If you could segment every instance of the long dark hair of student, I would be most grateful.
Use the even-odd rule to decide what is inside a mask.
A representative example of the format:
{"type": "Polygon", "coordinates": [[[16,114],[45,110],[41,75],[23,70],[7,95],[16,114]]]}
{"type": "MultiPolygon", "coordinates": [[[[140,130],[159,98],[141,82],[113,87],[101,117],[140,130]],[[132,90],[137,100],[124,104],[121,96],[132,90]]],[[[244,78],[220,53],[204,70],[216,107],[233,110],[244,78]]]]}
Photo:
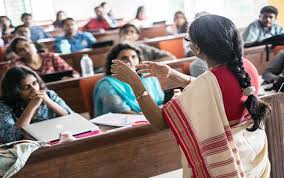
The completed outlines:
{"type": "MultiPolygon", "coordinates": [[[[242,57],[243,53],[243,48],[242,39],[238,31],[232,21],[224,17],[215,15],[207,15],[201,17],[197,19],[190,25],[189,30],[189,35],[193,43],[197,44],[201,51],[213,60],[214,60],[219,64],[224,64],[228,67],[238,80],[240,85],[243,89],[251,86],[251,78],[245,70],[243,66],[243,61],[242,57]]],[[[254,123],[252,127],[247,129],[250,131],[254,131],[261,127],[271,110],[269,106],[265,103],[261,101],[255,96],[253,94],[249,96],[244,104],[248,110],[252,118],[254,123]]]]}
{"type": "Polygon", "coordinates": [[[177,27],[179,28],[181,33],[186,33],[188,29],[188,22],[186,18],[184,13],[181,11],[177,11],[174,16],[174,21],[175,21],[178,15],[184,16],[183,17],[185,21],[185,22],[181,27],[177,27]]]}
{"type": "Polygon", "coordinates": [[[134,50],[136,52],[139,59],[139,63],[142,59],[142,54],[140,50],[134,46],[128,43],[120,43],[118,44],[112,48],[110,52],[108,53],[107,57],[107,61],[105,67],[105,71],[106,75],[109,75],[113,74],[109,71],[111,70],[112,60],[117,59],[117,58],[119,54],[122,50],[129,50],[127,49],[134,50]]]}
{"type": "Polygon", "coordinates": [[[27,67],[23,66],[14,66],[9,69],[4,75],[1,81],[1,94],[2,98],[5,103],[6,104],[13,108],[13,110],[17,117],[19,117],[23,111],[24,110],[25,104],[20,95],[21,87],[20,82],[21,84],[21,80],[25,79],[28,75],[33,75],[37,80],[41,90],[45,89],[46,88],[41,78],[33,71],[27,67]]]}

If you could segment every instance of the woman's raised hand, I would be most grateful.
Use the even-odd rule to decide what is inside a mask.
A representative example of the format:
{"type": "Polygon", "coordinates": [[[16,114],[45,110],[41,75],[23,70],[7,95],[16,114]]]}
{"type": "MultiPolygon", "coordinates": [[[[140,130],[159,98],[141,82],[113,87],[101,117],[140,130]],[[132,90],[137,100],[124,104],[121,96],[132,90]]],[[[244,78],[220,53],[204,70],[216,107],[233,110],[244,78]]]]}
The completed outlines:
{"type": "Polygon", "coordinates": [[[137,74],[135,70],[130,67],[130,66],[123,62],[119,60],[113,60],[113,64],[111,66],[111,70],[112,76],[115,77],[120,80],[126,83],[131,84],[134,82],[141,79],[140,78],[138,74],[137,74]]]}
{"type": "Polygon", "coordinates": [[[143,77],[145,78],[150,77],[167,78],[170,76],[171,69],[168,65],[156,62],[145,61],[138,65],[136,67],[138,71],[136,72],[139,74],[145,73],[147,74],[143,77]]]}

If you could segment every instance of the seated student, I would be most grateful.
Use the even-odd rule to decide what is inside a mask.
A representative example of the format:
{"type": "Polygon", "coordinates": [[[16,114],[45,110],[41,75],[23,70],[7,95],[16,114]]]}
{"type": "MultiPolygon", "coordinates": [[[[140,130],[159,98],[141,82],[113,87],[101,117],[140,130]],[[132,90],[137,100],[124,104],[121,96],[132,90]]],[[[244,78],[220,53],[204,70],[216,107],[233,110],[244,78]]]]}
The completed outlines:
{"type": "Polygon", "coordinates": [[[20,25],[16,27],[13,33],[15,37],[17,37],[21,36],[31,40],[31,33],[30,28],[25,26],[26,25],[20,25]]]}
{"type": "Polygon", "coordinates": [[[6,16],[0,16],[0,26],[2,30],[2,34],[3,36],[7,35],[11,35],[11,34],[14,30],[14,26],[12,24],[11,20],[6,16]]]}
{"type": "MultiPolygon", "coordinates": [[[[160,49],[144,44],[140,43],[141,44],[135,44],[141,51],[143,56],[143,60],[148,61],[163,61],[175,59],[175,56],[174,56],[168,52],[160,50],[160,49]]],[[[125,42],[135,43],[139,38],[140,31],[138,29],[135,25],[131,24],[125,24],[125,25],[121,27],[119,33],[121,43],[127,41],[125,42]]]]}
{"type": "Polygon", "coordinates": [[[135,18],[128,23],[135,25],[137,29],[148,27],[152,25],[152,24],[148,19],[147,21],[146,10],[144,6],[140,6],[137,8],[137,12],[135,18]]]}
{"type": "Polygon", "coordinates": [[[110,19],[110,26],[112,27],[116,27],[118,24],[117,20],[114,18],[111,7],[110,7],[109,3],[105,2],[102,2],[100,5],[100,7],[102,7],[104,11],[107,15],[108,19],[110,19]]]}
{"type": "Polygon", "coordinates": [[[33,42],[37,42],[35,41],[42,39],[48,38],[52,37],[48,33],[44,32],[43,28],[42,28],[38,26],[32,26],[32,15],[28,13],[23,13],[21,17],[21,19],[23,23],[25,26],[30,28],[31,32],[31,38],[33,42]]]}
{"type": "Polygon", "coordinates": [[[53,23],[54,28],[63,28],[63,21],[66,17],[65,12],[63,11],[58,11],[56,14],[56,19],[53,23]]]}
{"type": "Polygon", "coordinates": [[[262,77],[266,82],[270,83],[274,82],[273,83],[277,82],[277,81],[280,77],[284,77],[284,50],[283,50],[281,51],[280,51],[272,62],[267,69],[263,72],[262,77]]]}
{"type": "Polygon", "coordinates": [[[84,30],[88,31],[103,30],[103,31],[108,29],[112,27],[115,27],[111,19],[110,18],[101,6],[96,6],[94,10],[95,10],[96,18],[92,18],[84,27],[84,30]]]}
{"type": "Polygon", "coordinates": [[[181,11],[177,11],[174,16],[173,32],[171,33],[176,34],[186,33],[188,28],[189,22],[188,24],[187,18],[186,18],[184,13],[181,11]]]}
{"type": "Polygon", "coordinates": [[[273,6],[266,6],[261,9],[259,19],[250,24],[245,30],[243,34],[243,39],[245,43],[250,43],[263,40],[263,39],[270,38],[270,37],[284,33],[284,28],[279,25],[275,22],[277,18],[278,12],[277,8],[273,6]]]}
{"type": "Polygon", "coordinates": [[[39,74],[45,74],[57,72],[59,71],[72,70],[73,68],[57,55],[53,53],[50,52],[40,53],[36,50],[35,45],[28,40],[28,39],[21,37],[17,37],[11,42],[10,46],[11,50],[17,54],[20,58],[16,63],[17,64],[25,65],[29,67],[35,71],[39,74]]]}
{"type": "MultiPolygon", "coordinates": [[[[118,80],[111,75],[113,71],[110,71],[112,63],[112,60],[117,59],[129,64],[134,71],[136,65],[138,65],[142,58],[141,53],[139,49],[127,43],[121,43],[112,48],[107,57],[107,60],[105,68],[106,76],[105,78],[98,82],[94,90],[93,94],[94,112],[96,116],[111,112],[116,113],[127,113],[132,114],[142,112],[138,104],[131,87],[127,84],[118,80]]],[[[141,77],[143,84],[156,103],[159,105],[163,104],[164,98],[164,93],[157,78],[149,77],[151,78],[145,78],[141,77]]]]}
{"type": "Polygon", "coordinates": [[[73,112],[66,104],[54,91],[48,90],[44,86],[43,82],[37,74],[30,69],[26,67],[22,66],[14,66],[7,71],[2,79],[1,89],[2,99],[3,99],[0,103],[0,142],[3,143],[19,140],[24,138],[20,130],[20,128],[24,127],[32,123],[38,122],[69,114],[73,112]]]}
{"type": "Polygon", "coordinates": [[[95,37],[92,34],[88,32],[80,32],[78,31],[78,27],[74,19],[72,18],[66,18],[63,22],[64,36],[58,37],[57,37],[55,41],[54,46],[56,52],[61,53],[63,52],[60,46],[63,41],[64,40],[68,40],[69,43],[71,47],[71,51],[74,52],[79,51],[86,48],[91,48],[93,43],[97,42],[96,41],[95,37]]]}

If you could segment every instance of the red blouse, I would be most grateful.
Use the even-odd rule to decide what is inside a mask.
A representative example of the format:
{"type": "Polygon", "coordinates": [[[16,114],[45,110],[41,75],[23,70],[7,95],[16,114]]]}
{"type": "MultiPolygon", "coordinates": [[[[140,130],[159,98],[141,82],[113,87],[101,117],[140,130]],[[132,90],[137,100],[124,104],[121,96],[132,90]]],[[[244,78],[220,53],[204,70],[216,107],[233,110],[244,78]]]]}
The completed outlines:
{"type": "MultiPolygon", "coordinates": [[[[232,72],[224,65],[211,69],[211,72],[213,72],[218,81],[218,83],[221,89],[226,114],[228,118],[228,120],[239,120],[245,117],[248,113],[247,109],[245,108],[244,103],[248,97],[243,94],[241,86],[240,86],[239,82],[232,72]]],[[[249,61],[245,59],[244,60],[244,67],[246,71],[250,76],[251,78],[251,82],[252,86],[254,86],[256,90],[255,96],[259,95],[258,94],[259,88],[259,76],[257,71],[254,65],[249,61]]]]}

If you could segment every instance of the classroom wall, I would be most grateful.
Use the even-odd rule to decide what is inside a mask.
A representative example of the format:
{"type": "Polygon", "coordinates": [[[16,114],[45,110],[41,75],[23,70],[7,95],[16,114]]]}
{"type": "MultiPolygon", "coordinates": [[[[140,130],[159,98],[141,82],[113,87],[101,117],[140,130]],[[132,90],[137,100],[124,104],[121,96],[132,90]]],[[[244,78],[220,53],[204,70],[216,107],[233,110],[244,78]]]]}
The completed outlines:
{"type": "Polygon", "coordinates": [[[269,0],[269,4],[272,5],[276,6],[277,7],[279,12],[278,17],[278,21],[283,27],[284,25],[284,0],[269,0]]]}

